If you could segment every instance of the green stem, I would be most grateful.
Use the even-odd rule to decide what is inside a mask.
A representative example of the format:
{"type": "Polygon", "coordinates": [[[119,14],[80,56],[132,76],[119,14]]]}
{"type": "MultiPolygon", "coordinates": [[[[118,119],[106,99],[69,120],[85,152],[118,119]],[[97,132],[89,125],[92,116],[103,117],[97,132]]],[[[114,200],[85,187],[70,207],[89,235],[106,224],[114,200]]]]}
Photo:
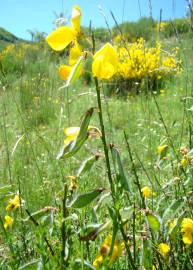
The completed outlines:
{"type": "Polygon", "coordinates": [[[124,130],[124,136],[126,144],[128,151],[132,166],[133,174],[134,172],[135,179],[134,183],[135,183],[137,187],[141,198],[142,206],[145,210],[146,207],[144,198],[141,191],[141,187],[137,172],[133,158],[131,151],[130,145],[128,139],[127,135],[126,134],[124,130]]]}
{"type": "MultiPolygon", "coordinates": [[[[108,148],[106,140],[105,130],[104,125],[102,109],[101,100],[99,82],[98,84],[98,80],[95,76],[94,79],[97,94],[97,98],[99,113],[98,112],[99,118],[101,131],[102,135],[102,139],[105,156],[107,170],[108,180],[110,185],[112,196],[114,207],[116,210],[116,205],[115,190],[112,177],[110,163],[108,148]]],[[[123,226],[124,226],[122,220],[121,216],[119,212],[120,211],[116,211],[117,217],[119,224],[120,230],[125,244],[127,255],[128,253],[129,262],[133,270],[136,270],[135,264],[129,247],[128,242],[127,236],[125,233],[123,226]]]]}
{"type": "Polygon", "coordinates": [[[115,204],[115,199],[114,194],[115,196],[115,191],[113,183],[113,179],[112,179],[110,163],[109,154],[106,139],[104,124],[102,110],[101,100],[99,84],[98,85],[98,80],[96,77],[94,78],[97,95],[97,100],[99,112],[98,112],[100,124],[101,131],[102,135],[102,139],[105,156],[107,170],[108,178],[112,194],[112,196],[115,204]]]}
{"type": "Polygon", "coordinates": [[[67,230],[65,222],[65,220],[67,216],[67,210],[66,206],[67,194],[68,188],[66,184],[65,183],[64,190],[63,207],[63,219],[61,227],[62,244],[61,259],[61,269],[64,269],[66,264],[65,258],[66,256],[66,248],[67,234],[67,230]]]}

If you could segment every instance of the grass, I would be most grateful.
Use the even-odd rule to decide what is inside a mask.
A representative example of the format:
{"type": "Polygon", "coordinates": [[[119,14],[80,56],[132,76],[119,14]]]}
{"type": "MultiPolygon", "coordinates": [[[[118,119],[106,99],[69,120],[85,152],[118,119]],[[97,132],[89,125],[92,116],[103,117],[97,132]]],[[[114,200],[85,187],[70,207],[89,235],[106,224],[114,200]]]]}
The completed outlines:
{"type": "MultiPolygon", "coordinates": [[[[137,96],[121,97],[105,97],[101,90],[104,123],[107,140],[107,144],[112,144],[119,150],[125,174],[132,192],[125,192],[120,180],[120,170],[118,174],[111,159],[111,164],[116,191],[116,202],[114,206],[109,195],[110,190],[105,165],[105,159],[101,140],[88,140],[78,153],[69,159],[57,161],[56,157],[64,139],[64,128],[70,126],[79,126],[88,108],[98,107],[94,83],[86,86],[80,81],[65,89],[60,88],[62,84],[57,75],[56,68],[57,63],[46,57],[36,64],[28,62],[23,71],[22,75],[7,74],[0,86],[0,110],[1,120],[0,139],[1,161],[0,173],[1,183],[0,192],[1,206],[0,211],[1,223],[4,223],[5,208],[9,199],[18,191],[25,202],[24,206],[13,212],[14,222],[13,227],[5,231],[2,225],[2,233],[0,237],[0,269],[63,269],[92,269],[84,264],[84,260],[92,264],[104,240],[104,236],[116,229],[116,209],[125,209],[127,222],[124,228],[129,241],[129,246],[137,269],[141,269],[141,263],[147,269],[152,269],[152,263],[158,269],[192,269],[192,249],[183,245],[180,229],[180,223],[183,217],[192,218],[192,183],[192,167],[191,162],[184,170],[179,165],[183,155],[179,152],[182,147],[192,150],[192,110],[188,110],[192,107],[192,52],[188,38],[177,42],[180,47],[180,53],[184,60],[184,69],[183,73],[168,80],[162,93],[141,94],[137,96]],[[88,192],[101,187],[105,189],[102,203],[98,200],[82,209],[66,209],[63,203],[66,199],[70,200],[77,194],[88,192]],[[155,224],[158,215],[161,219],[159,232],[155,229],[148,229],[153,224],[144,222],[144,217],[142,203],[137,185],[135,171],[141,187],[150,186],[155,195],[146,201],[146,211],[152,213],[155,224]],[[81,176],[77,184],[77,190],[70,190],[65,196],[65,188],[70,185],[68,175],[75,175],[82,161],[98,152],[100,157],[92,169],[81,176]],[[94,224],[102,224],[112,219],[114,223],[113,227],[105,233],[101,233],[94,241],[80,241],[80,236],[89,236],[89,224],[92,233],[95,229],[94,224]],[[167,223],[175,218],[179,219],[178,232],[174,242],[167,233],[167,223]],[[163,257],[156,251],[158,243],[167,241],[171,244],[172,252],[168,258],[163,257]],[[165,159],[159,159],[157,152],[157,146],[167,144],[169,148],[165,159]],[[67,262],[60,262],[61,252],[68,254],[66,250],[62,250],[64,244],[69,251],[69,258],[67,262]],[[128,135],[129,146],[125,139],[124,132],[128,135]],[[32,217],[31,213],[41,210],[32,217]],[[132,167],[131,156],[134,162],[132,167]],[[64,243],[67,238],[68,244],[64,243]]],[[[103,269],[132,269],[126,255],[107,268],[108,259],[103,269]]],[[[96,111],[91,120],[91,125],[99,127],[98,114],[96,111]]],[[[163,41],[170,47],[175,45],[176,40],[168,39],[163,41]]],[[[118,236],[121,240],[123,235],[119,232],[118,236]]]]}

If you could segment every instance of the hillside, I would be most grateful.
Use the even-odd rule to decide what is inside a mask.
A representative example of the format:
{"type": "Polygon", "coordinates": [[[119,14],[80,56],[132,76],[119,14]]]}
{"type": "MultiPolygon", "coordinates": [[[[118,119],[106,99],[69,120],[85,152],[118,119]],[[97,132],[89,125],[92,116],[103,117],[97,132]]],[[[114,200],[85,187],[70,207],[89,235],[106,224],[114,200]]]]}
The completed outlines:
{"type": "Polygon", "coordinates": [[[23,42],[24,40],[17,37],[10,32],[1,27],[0,28],[0,49],[2,48],[9,43],[12,43],[23,42]]]}

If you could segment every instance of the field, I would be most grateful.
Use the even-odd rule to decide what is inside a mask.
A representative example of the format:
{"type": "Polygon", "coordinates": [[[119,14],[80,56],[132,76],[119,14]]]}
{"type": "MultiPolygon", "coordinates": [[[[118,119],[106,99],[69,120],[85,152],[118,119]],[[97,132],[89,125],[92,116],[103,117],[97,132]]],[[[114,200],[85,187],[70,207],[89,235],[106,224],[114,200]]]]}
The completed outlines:
{"type": "MultiPolygon", "coordinates": [[[[89,56],[108,43],[99,39],[96,31],[89,33],[85,30],[88,39],[86,44],[84,37],[77,36],[84,51],[78,60],[79,64],[72,70],[74,64],[70,66],[70,75],[60,68],[60,78],[58,74],[58,67],[72,57],[68,46],[71,41],[58,53],[50,48],[56,46],[52,37],[31,43],[6,44],[0,52],[0,180],[0,197],[1,201],[0,214],[0,269],[147,269],[193,269],[193,253],[192,249],[193,237],[193,186],[192,182],[193,172],[193,74],[192,29],[184,30],[180,34],[176,25],[183,22],[173,22],[164,34],[154,28],[151,37],[142,37],[148,41],[143,45],[153,49],[146,52],[153,57],[159,49],[155,41],[161,42],[161,53],[168,52],[160,61],[175,59],[167,69],[152,69],[149,74],[138,73],[132,77],[120,70],[119,77],[115,77],[114,65],[105,53],[93,59],[89,56]],[[177,53],[171,51],[178,46],[177,53]],[[81,74],[81,66],[86,66],[81,74]],[[91,68],[91,62],[97,61],[91,68]]],[[[127,64],[128,70],[133,51],[145,57],[140,50],[146,50],[138,37],[132,37],[132,43],[126,36],[131,26],[140,30],[139,26],[125,25],[113,33],[117,51],[121,44],[120,55],[126,47],[130,54],[127,64]]],[[[104,47],[114,57],[114,47],[104,47]]],[[[102,29],[107,36],[109,31],[102,29]]],[[[133,73],[136,67],[130,66],[133,73]]]]}

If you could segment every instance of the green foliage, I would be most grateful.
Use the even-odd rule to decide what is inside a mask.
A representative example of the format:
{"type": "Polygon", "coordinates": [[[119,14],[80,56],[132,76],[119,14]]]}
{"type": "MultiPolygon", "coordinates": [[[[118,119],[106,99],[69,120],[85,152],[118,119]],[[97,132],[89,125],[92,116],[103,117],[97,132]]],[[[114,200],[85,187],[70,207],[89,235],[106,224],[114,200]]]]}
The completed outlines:
{"type": "MultiPolygon", "coordinates": [[[[126,37],[129,42],[133,42],[142,37],[143,38],[147,41],[153,39],[155,34],[155,30],[154,28],[156,23],[152,18],[142,17],[136,22],[125,22],[119,25],[119,29],[120,28],[122,32],[126,37]]],[[[120,33],[116,26],[113,29],[114,36],[115,36],[120,33]]]]}
{"type": "Polygon", "coordinates": [[[71,203],[69,206],[69,207],[76,208],[80,208],[84,207],[88,205],[98,197],[104,189],[102,188],[98,189],[92,191],[88,193],[78,195],[71,203]]]}
{"type": "Polygon", "coordinates": [[[175,37],[177,33],[179,35],[186,34],[191,31],[190,23],[187,18],[179,18],[166,22],[166,23],[162,31],[161,31],[164,36],[164,37],[168,38],[173,36],[175,37]]]}

